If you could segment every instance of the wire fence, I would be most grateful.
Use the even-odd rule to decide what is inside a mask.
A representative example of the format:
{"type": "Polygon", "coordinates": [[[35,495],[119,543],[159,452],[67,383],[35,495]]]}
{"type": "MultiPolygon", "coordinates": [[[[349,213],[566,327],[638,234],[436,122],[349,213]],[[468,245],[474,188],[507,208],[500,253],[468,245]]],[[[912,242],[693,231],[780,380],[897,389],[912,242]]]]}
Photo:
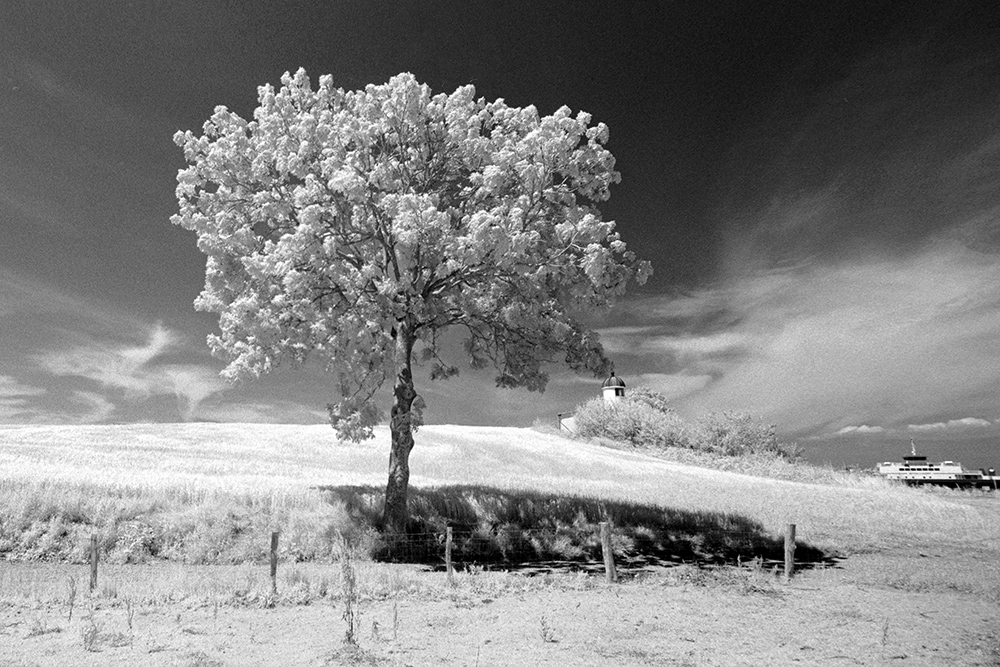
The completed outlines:
{"type": "Polygon", "coordinates": [[[595,526],[582,527],[576,530],[508,527],[465,530],[456,528],[394,535],[383,535],[372,555],[379,561],[421,563],[440,569],[448,562],[459,569],[471,566],[517,570],[543,567],[573,570],[590,571],[602,569],[606,552],[610,553],[620,568],[628,570],[677,565],[683,563],[708,564],[734,564],[755,559],[771,562],[783,561],[785,545],[782,539],[745,527],[724,529],[656,531],[645,527],[617,526],[603,522],[595,526]]]}
{"type": "Polygon", "coordinates": [[[597,539],[580,539],[581,535],[573,535],[542,529],[497,528],[488,532],[473,530],[432,531],[382,536],[380,547],[374,555],[377,559],[401,562],[424,563],[444,562],[449,532],[451,537],[451,550],[453,562],[457,564],[479,564],[505,563],[512,565],[535,562],[540,560],[567,559],[590,560],[600,557],[600,545],[597,539]]]}
{"type": "MultiPolygon", "coordinates": [[[[786,579],[794,573],[797,544],[795,526],[789,523],[783,537],[774,538],[748,528],[659,535],[649,529],[626,526],[616,528],[609,522],[600,522],[595,530],[576,530],[514,527],[464,530],[447,527],[442,531],[424,531],[381,535],[372,553],[376,560],[423,564],[434,570],[445,571],[450,578],[455,569],[475,568],[550,572],[554,570],[603,573],[609,581],[617,581],[619,571],[636,571],[685,563],[704,565],[736,564],[753,560],[776,568],[782,564],[786,579]]],[[[277,592],[277,574],[281,548],[279,531],[271,532],[268,552],[272,587],[277,592]]],[[[91,591],[97,587],[100,551],[97,535],[91,535],[89,552],[91,591]]],[[[341,548],[350,550],[359,547],[341,536],[341,548]]],[[[812,552],[822,553],[806,548],[807,561],[819,562],[812,552]]]]}

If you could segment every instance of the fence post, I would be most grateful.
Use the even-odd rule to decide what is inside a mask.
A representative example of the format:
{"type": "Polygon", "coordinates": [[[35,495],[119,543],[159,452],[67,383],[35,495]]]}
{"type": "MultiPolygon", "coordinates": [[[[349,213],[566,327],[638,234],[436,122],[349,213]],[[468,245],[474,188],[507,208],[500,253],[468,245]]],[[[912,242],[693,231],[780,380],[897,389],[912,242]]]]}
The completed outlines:
{"type": "Polygon", "coordinates": [[[448,526],[446,530],[445,559],[446,569],[448,582],[449,586],[454,584],[453,575],[452,552],[453,538],[452,527],[448,526]]]}
{"type": "Polygon", "coordinates": [[[794,557],[796,534],[796,524],[787,524],[785,533],[784,566],[784,577],[786,582],[789,582],[794,573],[794,557]]]}
{"type": "Polygon", "coordinates": [[[89,587],[90,591],[94,591],[97,587],[98,575],[99,547],[98,542],[98,538],[96,534],[92,534],[90,538],[90,578],[89,587]]]}
{"type": "Polygon", "coordinates": [[[272,593],[277,594],[277,570],[278,554],[279,534],[278,530],[271,533],[270,550],[270,576],[272,584],[272,593]]]}
{"type": "Polygon", "coordinates": [[[611,527],[609,522],[600,522],[600,527],[602,550],[603,557],[607,581],[612,582],[618,581],[612,548],[611,533],[611,527]]]}

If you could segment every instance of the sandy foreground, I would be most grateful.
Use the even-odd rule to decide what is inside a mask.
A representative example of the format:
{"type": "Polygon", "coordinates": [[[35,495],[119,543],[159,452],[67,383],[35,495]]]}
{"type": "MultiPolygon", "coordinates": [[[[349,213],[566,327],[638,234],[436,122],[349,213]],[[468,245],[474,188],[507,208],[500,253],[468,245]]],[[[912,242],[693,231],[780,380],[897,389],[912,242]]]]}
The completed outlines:
{"type": "Polygon", "coordinates": [[[343,605],[335,601],[263,609],[180,602],[161,606],[134,608],[129,630],[128,610],[121,606],[97,608],[93,615],[97,633],[88,638],[85,611],[79,608],[68,623],[66,605],[5,602],[0,611],[0,667],[64,665],[99,666],[166,666],[459,665],[478,666],[573,665],[1000,665],[1000,605],[993,599],[969,591],[937,590],[931,585],[892,585],[886,570],[908,574],[894,581],[912,583],[919,568],[942,565],[941,555],[856,555],[836,567],[801,573],[788,585],[778,582],[765,590],[747,592],[731,586],[699,586],[654,577],[610,586],[594,577],[581,586],[578,576],[523,592],[487,597],[467,588],[432,599],[409,597],[359,602],[358,652],[344,649],[343,605]]]}

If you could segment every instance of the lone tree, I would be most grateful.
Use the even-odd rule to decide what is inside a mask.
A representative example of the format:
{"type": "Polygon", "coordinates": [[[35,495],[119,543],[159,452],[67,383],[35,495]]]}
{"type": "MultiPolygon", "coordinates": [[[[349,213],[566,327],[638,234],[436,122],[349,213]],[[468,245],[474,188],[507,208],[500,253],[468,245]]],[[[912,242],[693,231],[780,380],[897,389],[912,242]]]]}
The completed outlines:
{"type": "Polygon", "coordinates": [[[607,307],[633,277],[641,285],[651,272],[648,262],[637,260],[594,205],[609,198],[609,186],[619,181],[604,124],[590,125],[591,115],[562,108],[542,118],[534,107],[517,108],[476,98],[472,85],[436,96],[409,73],[355,92],[334,88],[330,75],[321,77],[316,91],[303,69],[283,76],[280,91],[262,85],[252,122],[219,105],[198,136],[189,131],[173,136],[190,165],[177,174],[179,211],[170,221],[198,234],[198,248],[207,255],[205,288],[195,302],[196,309],[218,313],[221,333],[208,338],[213,353],[229,362],[222,374],[230,380],[261,376],[284,359],[299,364],[318,354],[339,385],[341,399],[328,408],[339,438],[367,439],[381,416],[374,398],[389,376],[394,377],[389,473],[383,517],[387,531],[406,530],[409,459],[423,404],[416,392],[411,368],[416,360],[430,365],[430,379],[452,377],[459,369],[443,360],[442,332],[455,327],[465,333],[465,350],[473,367],[495,367],[497,386],[543,391],[548,378],[542,366],[560,354],[571,368],[604,374],[609,365],[596,334],[578,321],[579,313],[607,307]]]}

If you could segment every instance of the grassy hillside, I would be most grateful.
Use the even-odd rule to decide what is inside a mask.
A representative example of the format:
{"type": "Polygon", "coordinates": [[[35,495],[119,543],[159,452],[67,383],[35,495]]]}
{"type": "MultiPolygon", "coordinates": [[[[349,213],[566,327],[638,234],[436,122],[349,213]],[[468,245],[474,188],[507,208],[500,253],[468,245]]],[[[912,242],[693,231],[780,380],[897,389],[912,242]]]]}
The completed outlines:
{"type": "MultiPolygon", "coordinates": [[[[281,529],[283,555],[306,561],[329,556],[338,532],[377,549],[374,525],[387,467],[388,429],[379,429],[374,440],[358,444],[337,442],[330,427],[244,424],[157,424],[151,425],[6,427],[0,433],[0,558],[83,561],[85,538],[96,531],[110,560],[121,562],[164,559],[193,563],[238,562],[262,559],[270,530],[281,529]]],[[[831,555],[915,543],[967,541],[1000,549],[994,503],[972,503],[964,493],[938,494],[889,485],[877,479],[842,477],[834,484],[813,484],[756,477],[693,466],[520,428],[426,426],[420,430],[411,460],[414,513],[428,531],[454,525],[496,541],[501,528],[515,528],[522,547],[533,546],[539,555],[587,556],[597,548],[590,536],[597,522],[608,517],[616,524],[616,549],[626,556],[682,554],[695,558],[745,555],[739,549],[774,549],[786,523],[797,523],[800,540],[831,555]]]]}

